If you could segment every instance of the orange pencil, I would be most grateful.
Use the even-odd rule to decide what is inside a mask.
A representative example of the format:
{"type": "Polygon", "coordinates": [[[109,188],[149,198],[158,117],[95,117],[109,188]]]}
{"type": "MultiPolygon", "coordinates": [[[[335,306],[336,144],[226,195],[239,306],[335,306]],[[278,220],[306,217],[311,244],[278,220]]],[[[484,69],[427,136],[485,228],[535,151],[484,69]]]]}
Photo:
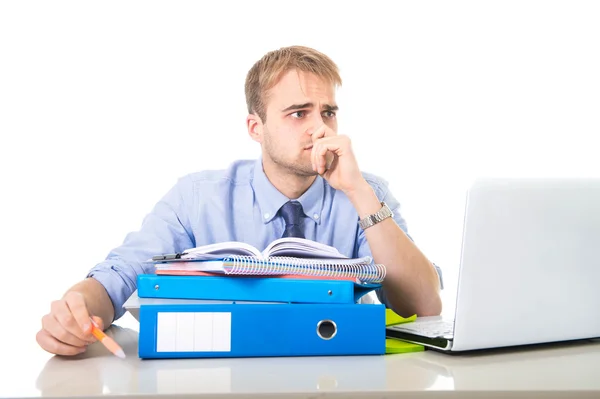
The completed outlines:
{"type": "Polygon", "coordinates": [[[91,322],[92,324],[92,328],[91,332],[97,340],[101,342],[105,347],[115,355],[120,358],[125,359],[125,354],[121,347],[111,338],[104,333],[99,327],[95,321],[90,317],[91,322]]]}

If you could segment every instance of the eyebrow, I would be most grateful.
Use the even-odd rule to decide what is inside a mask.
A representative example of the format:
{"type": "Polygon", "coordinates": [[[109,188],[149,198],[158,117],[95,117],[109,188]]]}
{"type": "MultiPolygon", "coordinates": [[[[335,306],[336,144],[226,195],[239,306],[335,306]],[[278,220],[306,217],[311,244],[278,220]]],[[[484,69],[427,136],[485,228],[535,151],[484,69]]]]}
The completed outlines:
{"type": "MultiPolygon", "coordinates": [[[[311,103],[305,103],[303,104],[294,104],[282,110],[282,112],[288,112],[288,111],[304,109],[309,108],[313,108],[315,104],[311,103]]],[[[340,109],[337,105],[333,105],[325,104],[324,106],[323,104],[323,109],[327,111],[336,111],[340,109]]]]}

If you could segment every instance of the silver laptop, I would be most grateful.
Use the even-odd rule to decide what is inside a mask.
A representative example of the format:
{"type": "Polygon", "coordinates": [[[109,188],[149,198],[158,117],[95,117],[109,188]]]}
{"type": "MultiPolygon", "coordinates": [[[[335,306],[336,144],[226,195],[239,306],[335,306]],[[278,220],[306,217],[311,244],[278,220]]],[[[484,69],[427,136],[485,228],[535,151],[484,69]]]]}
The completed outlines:
{"type": "Polygon", "coordinates": [[[387,335],[422,344],[438,350],[455,352],[583,339],[600,337],[600,215],[600,179],[550,179],[522,179],[478,179],[471,187],[467,195],[455,312],[453,320],[445,320],[439,317],[422,317],[414,322],[387,328],[387,335]]]}

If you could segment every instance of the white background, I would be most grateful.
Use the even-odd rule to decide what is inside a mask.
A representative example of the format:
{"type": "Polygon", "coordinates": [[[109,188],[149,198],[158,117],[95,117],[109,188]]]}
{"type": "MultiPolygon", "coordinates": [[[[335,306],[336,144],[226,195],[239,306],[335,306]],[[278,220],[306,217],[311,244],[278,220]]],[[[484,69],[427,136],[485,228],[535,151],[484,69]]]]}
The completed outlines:
{"type": "Polygon", "coordinates": [[[600,126],[600,7],[597,2],[573,1],[369,2],[306,1],[300,2],[266,1],[239,2],[135,1],[7,1],[0,3],[0,135],[2,288],[0,294],[3,321],[18,317],[21,333],[34,334],[52,299],[57,299],[139,224],[161,196],[184,174],[209,168],[221,168],[238,158],[256,158],[260,148],[246,135],[244,81],[247,70],[267,51],[292,44],[309,45],[331,56],[339,64],[344,82],[339,94],[339,132],[351,136],[361,169],[386,177],[401,205],[411,234],[425,254],[443,268],[446,280],[445,313],[452,310],[459,261],[465,190],[476,176],[598,176],[600,172],[596,142],[600,126]]]}

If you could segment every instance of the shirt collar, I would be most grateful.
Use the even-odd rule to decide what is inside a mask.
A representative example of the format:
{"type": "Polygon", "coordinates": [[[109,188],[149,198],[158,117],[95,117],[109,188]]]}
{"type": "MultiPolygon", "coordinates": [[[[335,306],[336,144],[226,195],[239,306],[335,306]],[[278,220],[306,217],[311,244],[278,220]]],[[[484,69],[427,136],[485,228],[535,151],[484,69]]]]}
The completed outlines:
{"type": "MultiPolygon", "coordinates": [[[[261,156],[256,161],[254,167],[252,187],[253,187],[255,197],[262,215],[262,219],[264,223],[268,223],[272,221],[281,207],[290,200],[275,188],[264,173],[261,156]]],[[[314,182],[308,189],[297,201],[301,203],[305,215],[318,224],[321,223],[324,197],[324,187],[325,181],[321,176],[317,176],[314,182]]]]}

